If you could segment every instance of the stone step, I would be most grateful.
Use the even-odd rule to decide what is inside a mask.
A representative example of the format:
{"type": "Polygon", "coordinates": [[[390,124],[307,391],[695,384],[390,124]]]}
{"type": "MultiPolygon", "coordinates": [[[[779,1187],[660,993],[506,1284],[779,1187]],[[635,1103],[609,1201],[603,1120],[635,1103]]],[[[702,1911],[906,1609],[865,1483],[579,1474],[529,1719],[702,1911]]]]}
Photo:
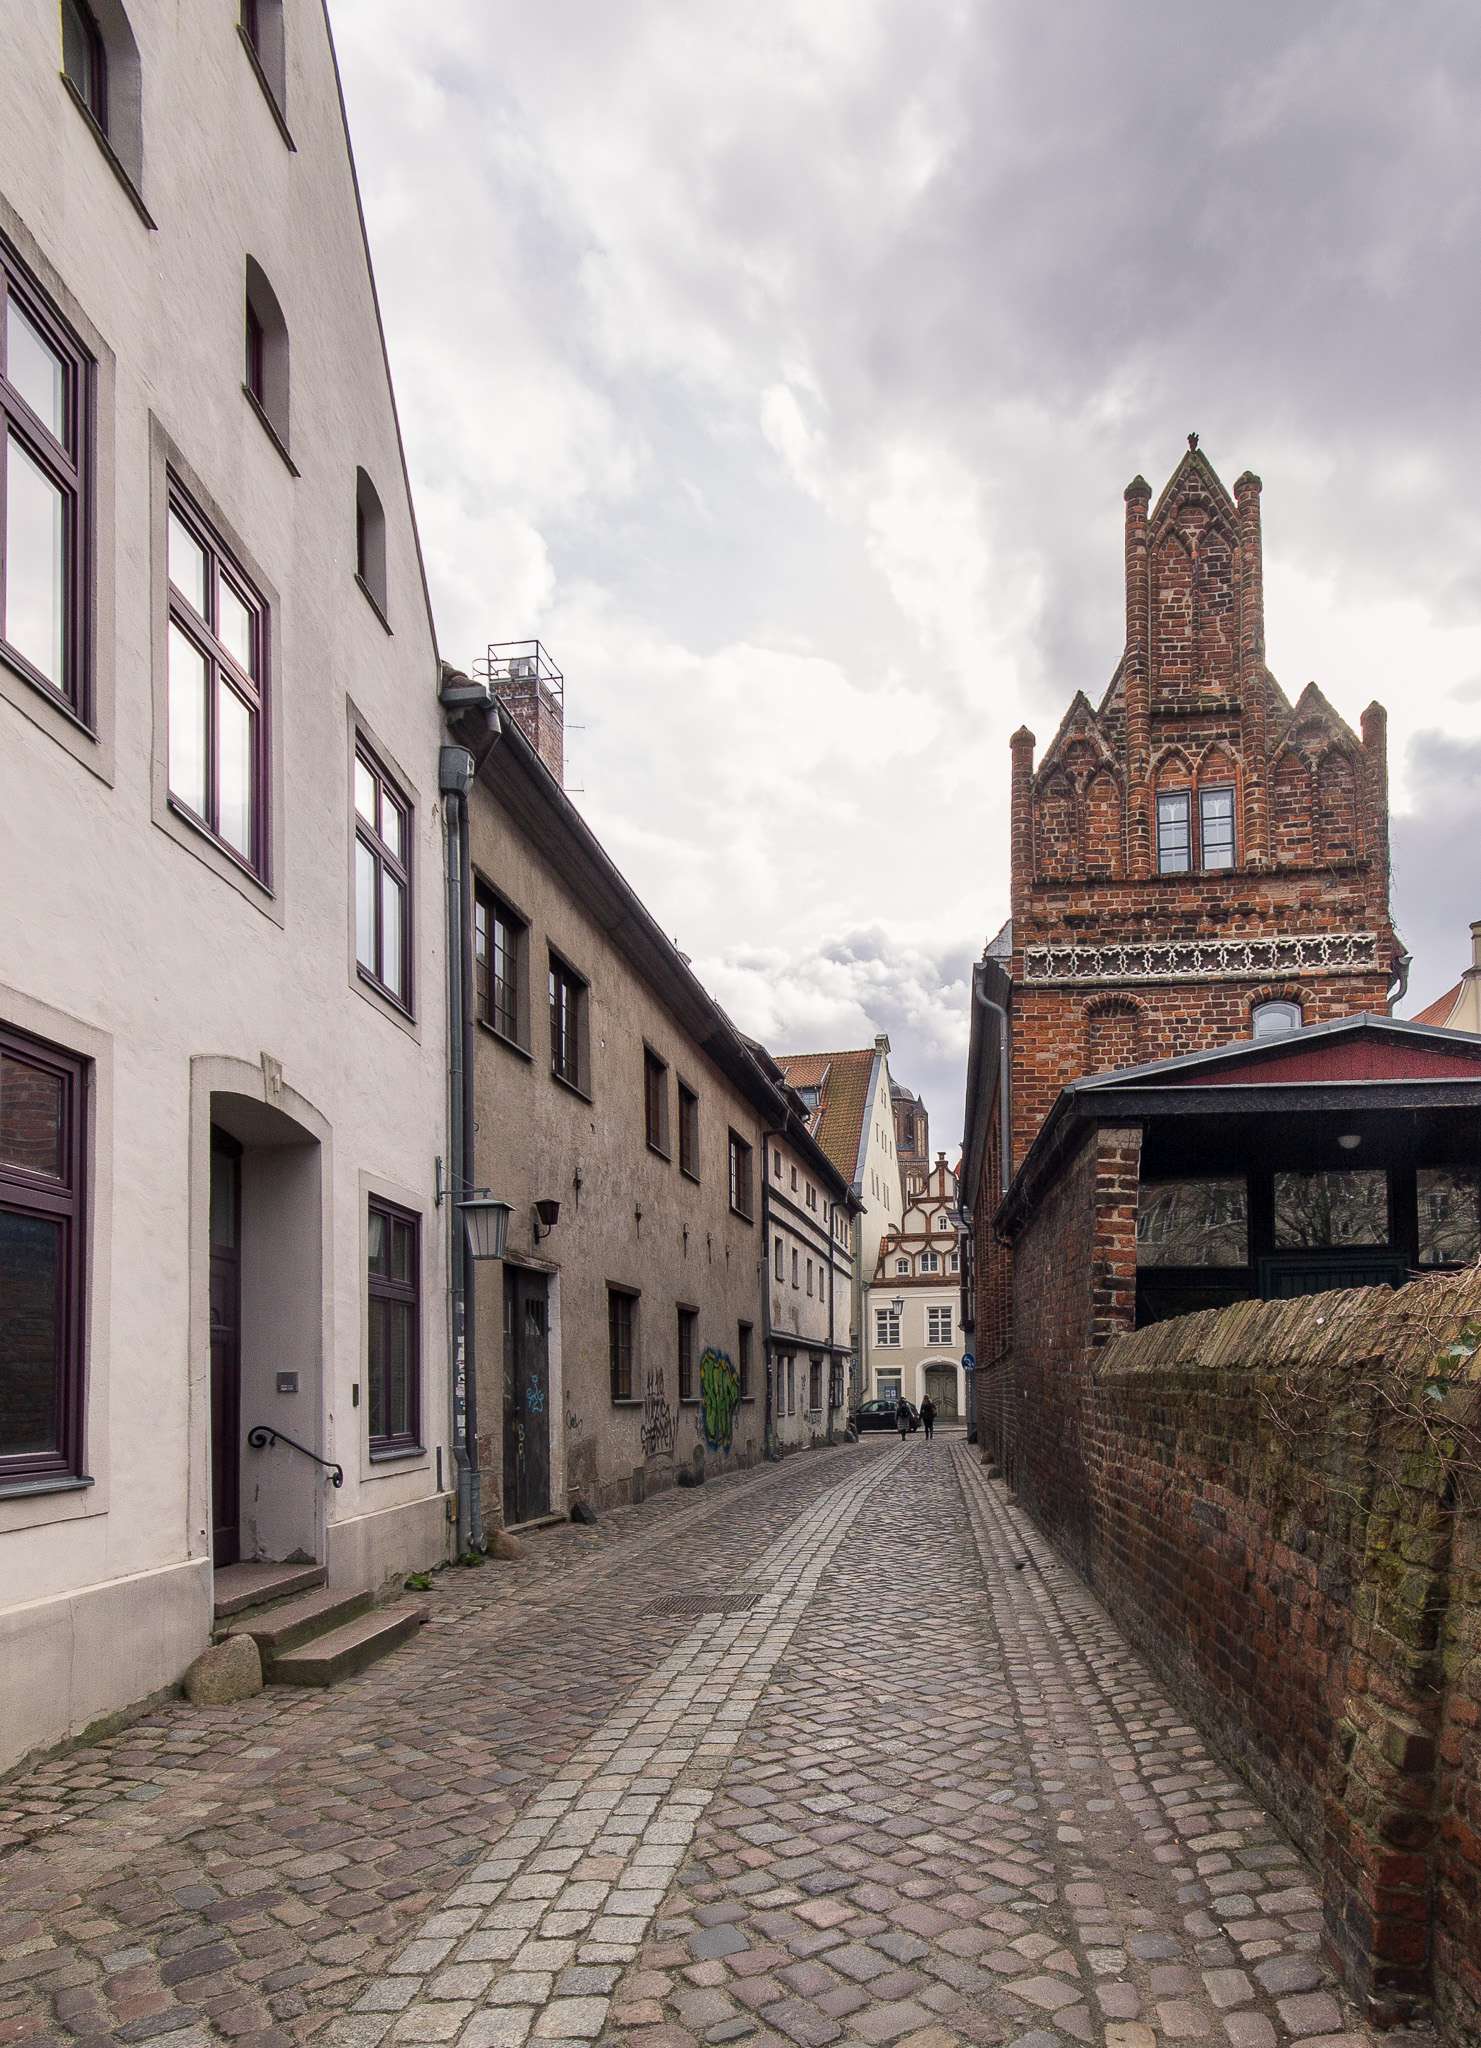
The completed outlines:
{"type": "Polygon", "coordinates": [[[216,1622],[283,1598],[298,1595],[326,1584],[327,1572],[323,1565],[263,1561],[236,1564],[215,1570],[213,1577],[214,1614],[216,1622]]]}
{"type": "Polygon", "coordinates": [[[269,1657],[327,1632],[365,1612],[371,1604],[367,1593],[339,1593],[322,1587],[295,1597],[281,1600],[266,1608],[244,1614],[231,1621],[227,1634],[248,1634],[256,1641],[266,1663],[269,1657]]]}
{"type": "Polygon", "coordinates": [[[273,1654],[267,1661],[265,1675],[270,1682],[325,1687],[362,1669],[413,1635],[427,1617],[427,1608],[415,1603],[397,1603],[371,1610],[296,1647],[273,1654]]]}

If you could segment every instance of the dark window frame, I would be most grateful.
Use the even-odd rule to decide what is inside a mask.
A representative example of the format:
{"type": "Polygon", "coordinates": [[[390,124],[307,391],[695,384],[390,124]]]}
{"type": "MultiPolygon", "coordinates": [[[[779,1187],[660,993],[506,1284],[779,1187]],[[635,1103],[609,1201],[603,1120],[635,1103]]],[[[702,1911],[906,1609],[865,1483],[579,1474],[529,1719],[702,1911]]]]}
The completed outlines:
{"type": "Polygon", "coordinates": [[[643,1092],[645,1141],[648,1149],[667,1161],[671,1158],[669,1103],[669,1064],[646,1041],[643,1046],[643,1092]]]}
{"type": "Polygon", "coordinates": [[[367,1426],[370,1457],[374,1460],[416,1455],[424,1452],[421,1437],[422,1414],[421,1275],[421,1216],[377,1194],[367,1197],[367,1221],[377,1213],[385,1218],[393,1238],[396,1227],[410,1229],[412,1280],[402,1281],[371,1271],[367,1242],[366,1272],[367,1332],[367,1426]],[[377,1368],[374,1356],[374,1324],[373,1305],[377,1300],[409,1309],[408,1424],[406,1430],[376,1432],[377,1368]]]}
{"type": "Polygon", "coordinates": [[[49,1486],[86,1480],[83,1467],[87,1388],[86,1319],[88,1228],[88,1087],[91,1062],[84,1057],[0,1023],[0,1054],[49,1074],[61,1083],[63,1181],[0,1161],[0,1208],[14,1214],[44,1218],[61,1226],[62,1250],[58,1278],[62,1298],[57,1319],[59,1341],[53,1379],[57,1421],[55,1448],[43,1451],[0,1453],[0,1490],[44,1490],[49,1486]]]}
{"type": "Polygon", "coordinates": [[[286,52],[282,0],[241,0],[238,24],[238,35],[286,147],[292,152],[296,149],[286,118],[286,52]]]}
{"type": "Polygon", "coordinates": [[[696,1403],[699,1399],[696,1380],[698,1362],[698,1308],[682,1303],[676,1306],[676,1326],[678,1373],[678,1398],[681,1403],[696,1403]]]}
{"type": "Polygon", "coordinates": [[[729,1204],[731,1212],[749,1223],[754,1221],[754,1147],[732,1127],[728,1133],[728,1182],[729,1204]],[[745,1198],[743,1203],[737,1198],[742,1192],[745,1198]]]}
{"type": "MultiPolygon", "coordinates": [[[[205,739],[206,759],[206,812],[204,816],[174,789],[167,746],[166,779],[170,808],[207,837],[233,863],[265,887],[271,888],[271,694],[272,622],[270,606],[172,470],[167,472],[168,510],[180,520],[205,555],[207,617],[202,618],[188,597],[173,584],[168,567],[168,513],[165,568],[169,624],[176,627],[207,663],[205,739]],[[219,833],[220,803],[219,690],[230,689],[256,715],[251,805],[253,855],[247,858],[219,833]],[[218,637],[220,592],[222,578],[254,617],[258,677],[247,676],[218,637]]],[[[173,689],[166,636],[166,694],[167,716],[173,689]]]]}
{"type": "MultiPolygon", "coordinates": [[[[1236,785],[1229,782],[1206,785],[1200,784],[1198,792],[1199,866],[1201,870],[1211,872],[1227,872],[1235,868],[1238,862],[1238,814],[1236,785]],[[1208,799],[1228,797],[1227,836],[1228,859],[1214,861],[1209,858],[1210,841],[1208,799]]],[[[1222,850],[1224,842],[1221,836],[1217,843],[1222,850]]],[[[1221,825],[1226,821],[1218,818],[1217,822],[1221,825]]]]}
{"type": "Polygon", "coordinates": [[[62,495],[64,535],[63,676],[56,683],[4,637],[5,584],[0,581],[0,660],[92,733],[94,724],[91,626],[95,504],[94,410],[96,395],[96,362],[8,243],[0,237],[0,386],[0,557],[4,556],[4,527],[10,439],[14,438],[39,470],[62,495]],[[28,321],[63,361],[67,386],[63,426],[65,439],[60,441],[9,380],[6,334],[8,301],[13,298],[28,321]]]}
{"type": "Polygon", "coordinates": [[[549,1044],[551,1077],[591,1101],[589,1045],[590,984],[553,945],[548,950],[549,1044]]]}
{"type": "Polygon", "coordinates": [[[62,21],[63,75],[73,90],[79,102],[91,116],[105,139],[109,133],[108,108],[108,65],[106,44],[92,8],[86,0],[62,0],[62,21]],[[86,47],[87,59],[93,76],[87,79],[79,79],[68,64],[67,17],[73,15],[86,47]]]}
{"type": "Polygon", "coordinates": [[[678,1114],[678,1151],[680,1172],[695,1183],[700,1181],[700,1152],[699,1093],[679,1076],[677,1080],[678,1114]]]}
{"type": "Polygon", "coordinates": [[[639,1405],[634,1389],[639,1383],[639,1291],[609,1282],[607,1286],[610,1396],[613,1405],[639,1405]]]}
{"type": "Polygon", "coordinates": [[[249,254],[245,262],[243,303],[244,375],[241,389],[281,459],[295,478],[300,474],[291,457],[291,340],[285,314],[274,286],[256,259],[249,254]]]}
{"type": "Polygon", "coordinates": [[[752,1358],[753,1324],[742,1320],[737,1327],[737,1378],[740,1400],[752,1400],[752,1358]]]}
{"type": "Polygon", "coordinates": [[[1155,796],[1157,873],[1162,874],[1185,874],[1193,871],[1192,819],[1192,791],[1188,786],[1156,791],[1155,796]],[[1164,805],[1170,807],[1165,818],[1164,805]]]}
{"type": "Polygon", "coordinates": [[[481,874],[475,873],[473,895],[473,949],[474,1009],[478,1022],[509,1048],[530,1059],[530,920],[481,874]],[[495,972],[501,954],[508,970],[501,976],[495,972]],[[497,938],[501,928],[505,935],[502,946],[497,938]]]}
{"type": "Polygon", "coordinates": [[[352,792],[355,849],[350,880],[355,904],[356,976],[408,1018],[414,1018],[414,929],[415,925],[413,880],[415,809],[400,783],[385,767],[365,736],[357,731],[354,752],[356,787],[352,792]],[[385,977],[384,877],[387,872],[401,886],[403,903],[401,938],[401,991],[396,990],[385,977]],[[361,961],[358,950],[360,873],[358,851],[362,845],[371,857],[373,878],[374,965],[361,961]],[[404,855],[398,856],[383,835],[382,823],[387,802],[401,814],[404,855]],[[375,784],[375,819],[368,820],[358,806],[358,769],[363,766],[375,784]]]}

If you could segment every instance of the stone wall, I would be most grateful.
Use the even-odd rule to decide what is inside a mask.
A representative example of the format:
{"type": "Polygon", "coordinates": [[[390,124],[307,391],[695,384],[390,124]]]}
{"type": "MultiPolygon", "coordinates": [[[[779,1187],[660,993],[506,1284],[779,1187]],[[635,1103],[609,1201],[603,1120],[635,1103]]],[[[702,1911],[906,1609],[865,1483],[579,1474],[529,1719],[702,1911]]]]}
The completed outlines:
{"type": "MultiPolygon", "coordinates": [[[[1070,1379],[1058,1415],[1017,1453],[1016,1478],[1038,1518],[1068,1545],[1129,1635],[1288,1826],[1320,1870],[1329,1941],[1351,1982],[1383,2018],[1430,1992],[1458,2038],[1474,2040],[1481,2021],[1481,1295],[1481,1270],[1418,1281],[1397,1293],[1369,1290],[1199,1313],[1088,1347],[1076,1372],[1046,1253],[1041,1339],[1056,1346],[1070,1379]]],[[[1089,1147],[1060,1186],[1086,1211],[1087,1182],[1105,1179],[1110,1163],[1089,1147]]]]}

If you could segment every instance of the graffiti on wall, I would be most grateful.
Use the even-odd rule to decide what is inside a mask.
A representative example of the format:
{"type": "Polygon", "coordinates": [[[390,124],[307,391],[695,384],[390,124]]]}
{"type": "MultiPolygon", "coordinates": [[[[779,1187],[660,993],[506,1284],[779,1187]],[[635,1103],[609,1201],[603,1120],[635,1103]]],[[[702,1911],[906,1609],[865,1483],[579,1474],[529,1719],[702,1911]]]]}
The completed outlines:
{"type": "Polygon", "coordinates": [[[667,1398],[662,1371],[658,1368],[649,1368],[645,1382],[643,1418],[640,1441],[645,1458],[673,1454],[675,1440],[675,1417],[667,1398]]]}
{"type": "Polygon", "coordinates": [[[729,1354],[707,1347],[700,1360],[699,1372],[702,1409],[702,1425],[706,1444],[711,1450],[728,1452],[732,1448],[734,1417],[742,1396],[738,1375],[729,1354]]]}

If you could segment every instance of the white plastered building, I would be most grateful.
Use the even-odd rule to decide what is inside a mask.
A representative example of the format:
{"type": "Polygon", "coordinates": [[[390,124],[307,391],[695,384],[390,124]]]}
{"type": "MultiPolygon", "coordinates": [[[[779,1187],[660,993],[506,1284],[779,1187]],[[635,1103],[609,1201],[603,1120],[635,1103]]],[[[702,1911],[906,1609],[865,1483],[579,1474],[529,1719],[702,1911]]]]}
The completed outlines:
{"type": "Polygon", "coordinates": [[[0,83],[0,443],[10,520],[0,610],[0,1765],[171,1685],[209,1638],[222,1573],[261,1559],[307,1560],[337,1586],[371,1592],[446,1551],[451,1474],[445,1206],[435,1202],[448,1108],[436,654],[327,18],[320,5],[257,5],[254,44],[231,7],[72,0],[9,10],[0,83]]]}

